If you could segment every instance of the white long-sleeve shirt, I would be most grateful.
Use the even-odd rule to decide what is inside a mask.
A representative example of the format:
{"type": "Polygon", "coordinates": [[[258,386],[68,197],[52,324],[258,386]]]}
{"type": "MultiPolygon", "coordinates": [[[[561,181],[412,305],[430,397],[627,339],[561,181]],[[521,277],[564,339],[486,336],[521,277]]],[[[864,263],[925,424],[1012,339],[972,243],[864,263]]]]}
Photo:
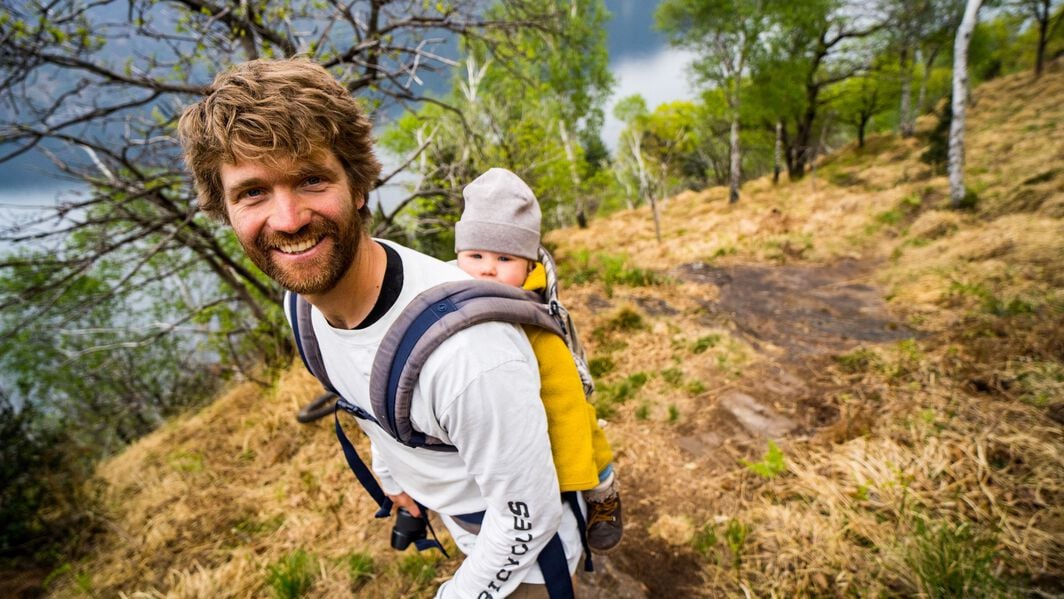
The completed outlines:
{"type": "MultiPolygon", "coordinates": [[[[505,597],[522,582],[543,583],[535,557],[556,532],[560,532],[571,572],[578,566],[582,549],[575,517],[559,498],[559,486],[550,451],[535,355],[520,328],[502,323],[483,323],[460,332],[443,342],[426,362],[411,401],[411,419],[415,428],[457,447],[456,454],[402,446],[374,423],[357,420],[372,443],[372,465],[386,494],[405,492],[439,515],[467,557],[452,579],[440,587],[437,598],[505,597]],[[486,511],[479,536],[467,533],[446,516],[486,511]]],[[[395,244],[388,244],[402,257],[404,282],[398,300],[380,320],[361,330],[333,329],[318,310],[312,310],[312,320],[329,377],[341,396],[372,413],[368,391],[370,374],[377,347],[400,312],[419,292],[442,282],[469,277],[456,267],[395,244]]]]}

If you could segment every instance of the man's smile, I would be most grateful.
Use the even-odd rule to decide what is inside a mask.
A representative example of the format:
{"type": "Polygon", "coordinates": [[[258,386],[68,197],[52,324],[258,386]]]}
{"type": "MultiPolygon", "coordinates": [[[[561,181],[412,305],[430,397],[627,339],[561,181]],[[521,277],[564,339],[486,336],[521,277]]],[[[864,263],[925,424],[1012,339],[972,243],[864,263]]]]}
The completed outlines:
{"type": "Polygon", "coordinates": [[[288,255],[294,255],[303,253],[313,248],[320,243],[325,236],[312,237],[296,241],[288,241],[276,243],[272,249],[288,255]]]}

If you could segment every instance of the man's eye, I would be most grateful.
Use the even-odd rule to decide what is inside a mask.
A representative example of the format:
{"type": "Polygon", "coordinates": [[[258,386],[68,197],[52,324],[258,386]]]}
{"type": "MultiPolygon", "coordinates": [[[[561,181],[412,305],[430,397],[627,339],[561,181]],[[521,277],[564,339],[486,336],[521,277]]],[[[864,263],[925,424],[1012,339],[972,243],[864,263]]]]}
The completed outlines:
{"type": "Polygon", "coordinates": [[[243,191],[239,195],[239,197],[246,198],[253,198],[258,197],[264,194],[264,190],[257,188],[252,188],[243,191]]]}
{"type": "Polygon", "coordinates": [[[304,182],[305,185],[312,186],[319,185],[324,183],[324,179],[319,176],[314,175],[306,178],[304,182]]]}

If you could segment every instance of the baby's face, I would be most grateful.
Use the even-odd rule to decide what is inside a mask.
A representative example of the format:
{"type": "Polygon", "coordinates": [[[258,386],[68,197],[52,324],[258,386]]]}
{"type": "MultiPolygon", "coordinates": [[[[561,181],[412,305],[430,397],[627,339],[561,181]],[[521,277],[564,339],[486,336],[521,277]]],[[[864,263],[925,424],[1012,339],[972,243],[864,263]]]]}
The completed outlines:
{"type": "Polygon", "coordinates": [[[530,261],[524,258],[511,255],[479,250],[466,250],[458,253],[457,265],[465,272],[478,279],[495,281],[516,287],[522,287],[529,271],[530,261]]]}

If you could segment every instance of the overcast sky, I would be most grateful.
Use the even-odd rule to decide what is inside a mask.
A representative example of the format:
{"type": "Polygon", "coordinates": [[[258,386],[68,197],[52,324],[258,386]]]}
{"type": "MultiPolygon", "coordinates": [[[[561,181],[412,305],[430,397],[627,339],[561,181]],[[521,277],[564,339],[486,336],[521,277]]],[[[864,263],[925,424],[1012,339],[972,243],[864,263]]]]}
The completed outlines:
{"type": "MultiPolygon", "coordinates": [[[[653,13],[658,2],[654,0],[606,0],[606,4],[613,17],[608,26],[608,38],[611,68],[616,78],[615,92],[605,106],[606,118],[602,139],[611,149],[615,148],[621,127],[611,114],[615,100],[637,93],[642,94],[651,110],[662,103],[681,98],[692,98],[686,68],[690,58],[684,53],[668,48],[662,35],[653,29],[653,13]]],[[[49,163],[37,153],[29,153],[14,160],[0,164],[0,214],[11,214],[10,209],[15,206],[39,206],[52,204],[58,195],[74,187],[71,182],[58,179],[49,167],[49,163]]]]}

